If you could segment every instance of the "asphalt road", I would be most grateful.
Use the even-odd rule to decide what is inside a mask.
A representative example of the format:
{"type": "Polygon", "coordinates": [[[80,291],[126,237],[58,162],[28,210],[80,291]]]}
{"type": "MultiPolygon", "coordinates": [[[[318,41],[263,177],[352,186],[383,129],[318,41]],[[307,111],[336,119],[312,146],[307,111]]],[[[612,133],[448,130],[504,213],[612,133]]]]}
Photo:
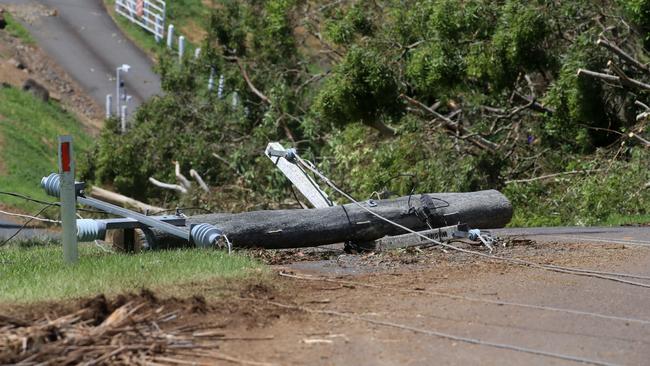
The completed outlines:
{"type": "Polygon", "coordinates": [[[124,36],[107,13],[101,0],[0,0],[0,4],[11,4],[20,5],[41,4],[49,8],[57,9],[57,15],[40,17],[30,24],[25,24],[42,49],[46,51],[70,76],[76,80],[99,105],[104,106],[107,93],[115,96],[115,78],[116,68],[124,63],[131,66],[130,72],[123,77],[126,83],[127,93],[133,97],[129,107],[134,108],[153,95],[160,93],[160,79],[152,70],[152,62],[145,54],[124,36]]]}

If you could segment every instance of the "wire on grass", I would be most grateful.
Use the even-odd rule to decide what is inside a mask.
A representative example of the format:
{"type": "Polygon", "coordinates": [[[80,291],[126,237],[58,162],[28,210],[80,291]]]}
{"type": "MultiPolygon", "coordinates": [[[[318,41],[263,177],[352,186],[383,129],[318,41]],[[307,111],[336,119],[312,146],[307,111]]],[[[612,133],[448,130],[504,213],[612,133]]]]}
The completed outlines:
{"type": "Polygon", "coordinates": [[[6,211],[0,210],[0,213],[5,215],[17,217],[26,218],[44,222],[53,223],[60,223],[62,222],[58,220],[54,220],[27,215],[15,213],[8,212],[6,211]]]}
{"type": "Polygon", "coordinates": [[[0,247],[2,247],[19,234],[22,230],[26,228],[29,223],[35,219],[33,218],[38,216],[41,214],[47,209],[52,206],[54,205],[52,204],[48,204],[36,213],[36,214],[32,215],[33,217],[28,220],[11,236],[7,239],[0,243],[0,247]]]}

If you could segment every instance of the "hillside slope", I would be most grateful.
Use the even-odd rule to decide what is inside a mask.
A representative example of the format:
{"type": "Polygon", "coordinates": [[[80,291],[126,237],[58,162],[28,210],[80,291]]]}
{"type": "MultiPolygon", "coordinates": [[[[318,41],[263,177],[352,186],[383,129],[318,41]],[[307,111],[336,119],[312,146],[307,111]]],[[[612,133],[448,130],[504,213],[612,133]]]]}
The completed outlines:
{"type": "MultiPolygon", "coordinates": [[[[6,191],[18,193],[39,199],[50,200],[39,186],[41,177],[58,170],[57,165],[57,135],[72,134],[74,141],[74,147],[77,160],[81,160],[90,145],[91,137],[84,129],[79,121],[71,114],[65,111],[55,102],[44,102],[37,99],[29,93],[9,87],[2,87],[0,91],[0,191],[6,191]]],[[[0,195],[0,205],[16,208],[22,211],[34,211],[39,205],[26,202],[21,199],[0,195]]]]}

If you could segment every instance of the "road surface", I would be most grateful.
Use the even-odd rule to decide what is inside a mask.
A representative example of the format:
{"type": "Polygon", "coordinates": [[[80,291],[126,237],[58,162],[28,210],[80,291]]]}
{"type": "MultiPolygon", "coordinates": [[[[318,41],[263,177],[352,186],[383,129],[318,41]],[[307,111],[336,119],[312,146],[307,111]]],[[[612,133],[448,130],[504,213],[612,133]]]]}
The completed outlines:
{"type": "Polygon", "coordinates": [[[101,0],[0,0],[0,4],[10,4],[24,6],[39,4],[57,10],[57,16],[43,16],[25,24],[42,49],[50,55],[72,78],[76,80],[99,105],[104,106],[107,93],[115,96],[115,78],[116,68],[125,63],[132,67],[130,72],[124,76],[128,94],[133,96],[129,108],[135,108],[145,100],[161,92],[160,79],[152,70],[152,62],[145,54],[124,36],[107,13],[101,0]]]}

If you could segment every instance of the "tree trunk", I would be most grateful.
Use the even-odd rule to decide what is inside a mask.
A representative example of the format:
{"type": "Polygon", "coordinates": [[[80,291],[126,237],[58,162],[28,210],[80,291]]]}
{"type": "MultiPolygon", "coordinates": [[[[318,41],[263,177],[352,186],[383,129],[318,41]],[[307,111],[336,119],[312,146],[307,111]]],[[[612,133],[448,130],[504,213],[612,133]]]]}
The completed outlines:
{"type": "MultiPolygon", "coordinates": [[[[372,215],[355,204],[316,209],[271,210],[249,212],[234,214],[214,214],[188,217],[187,224],[209,223],[222,230],[235,247],[260,247],[271,249],[310,247],[350,241],[359,242],[367,242],[389,235],[405,234],[405,231],[372,215]]],[[[461,223],[467,224],[472,228],[499,228],[505,226],[512,217],[512,207],[508,199],[499,192],[494,190],[464,193],[439,193],[429,194],[436,206],[429,218],[432,227],[439,227],[461,223]]],[[[422,209],[421,194],[393,199],[361,203],[382,216],[414,230],[422,230],[429,227],[414,211],[422,209]]],[[[155,232],[158,247],[173,247],[184,245],[181,241],[165,233],[155,232]]]]}

